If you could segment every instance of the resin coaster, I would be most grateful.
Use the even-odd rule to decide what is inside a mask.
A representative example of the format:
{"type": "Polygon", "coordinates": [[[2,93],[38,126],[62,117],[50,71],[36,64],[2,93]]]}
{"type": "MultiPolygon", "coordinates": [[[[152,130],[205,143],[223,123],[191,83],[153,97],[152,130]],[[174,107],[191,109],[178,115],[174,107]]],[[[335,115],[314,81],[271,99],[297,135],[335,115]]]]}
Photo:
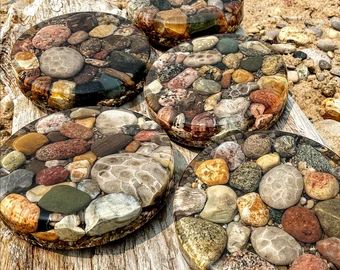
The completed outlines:
{"type": "Polygon", "coordinates": [[[48,112],[58,110],[63,110],[81,106],[103,105],[108,106],[118,106],[134,98],[142,89],[146,71],[146,64],[149,58],[150,47],[145,34],[132,25],[130,21],[115,15],[96,12],[88,12],[84,13],[73,13],[52,18],[42,22],[25,32],[14,44],[11,55],[13,64],[20,87],[25,96],[31,100],[41,109],[48,112]]]}
{"type": "Polygon", "coordinates": [[[195,0],[186,0],[182,1],[174,0],[130,0],[127,7],[128,13],[137,26],[147,34],[151,43],[164,47],[170,48],[178,44],[182,41],[190,38],[210,34],[214,34],[228,32],[234,32],[240,24],[243,18],[243,0],[228,1],[222,0],[209,1],[195,0]]]}
{"type": "Polygon", "coordinates": [[[155,216],[165,203],[165,199],[172,185],[173,159],[171,143],[165,132],[153,121],[146,117],[128,110],[112,109],[105,107],[87,107],[52,114],[30,124],[16,133],[1,150],[0,193],[0,215],[7,226],[29,242],[43,247],[57,249],[75,249],[95,246],[119,239],[135,231],[155,216]]]}
{"type": "Polygon", "coordinates": [[[277,121],[284,109],[288,96],[288,82],[286,78],[286,70],[282,56],[274,54],[266,44],[246,37],[233,34],[223,34],[197,38],[188,43],[184,43],[162,55],[153,65],[147,77],[144,89],[145,98],[152,117],[166,130],[173,140],[181,144],[197,147],[203,147],[209,139],[240,131],[267,129],[277,121]]]}
{"type": "Polygon", "coordinates": [[[315,255],[316,249],[328,262],[337,263],[339,258],[333,248],[340,247],[340,201],[339,187],[340,173],[340,157],[330,150],[311,140],[298,135],[277,131],[261,131],[257,132],[240,133],[210,144],[192,161],[184,173],[175,194],[173,210],[174,214],[176,231],[183,254],[194,269],[210,269],[219,270],[228,269],[243,270],[258,269],[275,270],[274,265],[286,265],[297,264],[306,259],[320,265],[314,269],[328,270],[327,264],[315,255]],[[310,254],[299,257],[303,253],[310,254]]]}

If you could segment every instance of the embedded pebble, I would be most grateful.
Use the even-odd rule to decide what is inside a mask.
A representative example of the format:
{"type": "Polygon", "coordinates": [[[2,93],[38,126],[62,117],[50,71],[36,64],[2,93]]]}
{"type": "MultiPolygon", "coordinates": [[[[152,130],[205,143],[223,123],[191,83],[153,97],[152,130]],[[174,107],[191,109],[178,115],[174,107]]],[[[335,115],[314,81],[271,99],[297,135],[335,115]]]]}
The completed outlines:
{"type": "Polygon", "coordinates": [[[295,259],[289,269],[292,270],[306,270],[304,269],[313,270],[328,270],[329,268],[326,262],[319,257],[316,256],[311,254],[304,254],[295,259]]]}
{"type": "Polygon", "coordinates": [[[202,51],[210,49],[216,45],[219,41],[219,39],[215,36],[205,36],[207,37],[203,37],[197,38],[192,40],[193,47],[193,51],[196,52],[202,51]]]}
{"type": "Polygon", "coordinates": [[[90,173],[91,167],[91,165],[89,161],[85,160],[82,160],[78,161],[74,161],[68,164],[65,168],[69,171],[70,175],[70,180],[73,182],[79,182],[84,179],[88,178],[90,173]]]}
{"type": "Polygon", "coordinates": [[[67,241],[76,241],[83,237],[85,235],[85,231],[80,227],[79,226],[81,222],[79,216],[77,215],[70,215],[63,217],[60,221],[55,224],[54,229],[60,240],[67,241]]]}
{"type": "Polygon", "coordinates": [[[268,154],[264,155],[256,160],[256,164],[260,166],[263,172],[267,172],[268,171],[274,167],[279,165],[280,163],[280,157],[278,153],[270,153],[272,154],[268,154]]]}
{"type": "Polygon", "coordinates": [[[207,188],[206,192],[207,196],[207,200],[205,204],[204,208],[200,214],[200,217],[207,220],[217,223],[221,223],[223,224],[228,223],[232,221],[236,213],[237,209],[236,202],[237,196],[235,192],[230,188],[226,186],[219,185],[215,185],[207,188]]]}
{"type": "Polygon", "coordinates": [[[37,33],[32,40],[32,42],[33,46],[37,48],[42,50],[46,50],[52,47],[60,46],[61,45],[68,39],[71,34],[71,32],[69,28],[63,25],[49,25],[40,29],[37,33]]]}
{"type": "Polygon", "coordinates": [[[294,155],[295,155],[296,151],[295,139],[291,136],[285,135],[286,136],[282,136],[275,139],[274,144],[274,148],[277,153],[282,157],[290,157],[294,155]]]}
{"type": "Polygon", "coordinates": [[[228,164],[230,171],[232,171],[238,168],[245,160],[245,156],[240,145],[234,142],[225,142],[221,144],[214,150],[213,154],[213,158],[223,158],[228,164]]]}
{"type": "Polygon", "coordinates": [[[46,186],[47,185],[38,185],[27,191],[25,194],[26,197],[29,201],[34,203],[39,202],[40,199],[52,188],[59,185],[68,185],[72,187],[75,187],[76,185],[75,183],[69,182],[63,182],[58,184],[46,186]]]}
{"type": "Polygon", "coordinates": [[[37,184],[44,185],[46,186],[53,185],[66,181],[69,175],[69,172],[62,166],[57,166],[53,167],[44,169],[37,173],[35,179],[37,184]]]}
{"type": "Polygon", "coordinates": [[[303,178],[300,172],[294,167],[290,165],[286,164],[281,165],[277,166],[267,172],[263,177],[260,183],[259,188],[259,192],[261,197],[267,205],[276,209],[285,209],[294,205],[299,201],[303,190],[303,178]]]}
{"type": "Polygon", "coordinates": [[[192,54],[188,56],[184,59],[183,64],[184,64],[189,67],[200,67],[204,65],[213,65],[221,61],[222,60],[222,56],[218,51],[214,50],[206,50],[208,51],[200,52],[192,53],[192,54]]]}
{"type": "Polygon", "coordinates": [[[71,122],[68,122],[64,123],[60,129],[60,133],[65,136],[72,139],[82,139],[86,140],[91,138],[93,136],[93,132],[91,129],[87,128],[82,125],[69,121],[71,122]]]}
{"type": "Polygon", "coordinates": [[[249,161],[243,163],[236,169],[232,172],[230,177],[229,184],[230,186],[243,192],[253,192],[257,189],[261,179],[262,175],[261,167],[254,162],[249,161]]]}
{"type": "Polygon", "coordinates": [[[340,199],[329,199],[331,200],[327,200],[317,203],[315,207],[315,212],[320,222],[322,228],[326,235],[330,237],[335,237],[340,238],[340,199]]]}
{"type": "Polygon", "coordinates": [[[69,118],[62,113],[56,113],[45,117],[39,120],[38,121],[35,126],[37,132],[42,134],[51,133],[49,132],[59,131],[62,126],[64,123],[69,121],[69,118]]]}
{"type": "Polygon", "coordinates": [[[89,32],[89,36],[96,38],[104,38],[108,36],[112,35],[117,28],[118,27],[112,24],[107,24],[105,25],[100,25],[94,28],[89,32]]]}
{"type": "Polygon", "coordinates": [[[83,118],[94,117],[101,113],[98,110],[86,108],[80,108],[71,112],[70,117],[72,119],[81,119],[83,118]]]}
{"type": "Polygon", "coordinates": [[[280,229],[275,227],[271,227],[267,226],[267,227],[256,228],[251,235],[251,242],[257,254],[264,258],[271,263],[277,265],[288,265],[298,257],[302,252],[301,246],[299,244],[294,238],[287,233],[280,229]]]}

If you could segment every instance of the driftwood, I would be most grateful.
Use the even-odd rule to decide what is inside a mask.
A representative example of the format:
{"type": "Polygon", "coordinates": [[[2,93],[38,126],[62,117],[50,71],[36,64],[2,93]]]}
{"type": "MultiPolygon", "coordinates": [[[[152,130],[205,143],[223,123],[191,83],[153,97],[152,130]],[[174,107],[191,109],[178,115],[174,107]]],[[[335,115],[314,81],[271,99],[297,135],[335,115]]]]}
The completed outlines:
{"type": "MultiPolygon", "coordinates": [[[[178,269],[182,270],[189,269],[179,250],[174,228],[171,203],[173,198],[169,198],[166,206],[155,219],[138,231],[120,241],[100,247],[76,251],[49,251],[31,245],[17,237],[0,222],[0,269],[68,269],[158,269],[178,269]]],[[[2,43],[0,77],[8,93],[13,98],[15,106],[12,133],[16,131],[28,123],[44,115],[41,111],[36,108],[22,95],[15,82],[10,64],[9,55],[10,50],[17,37],[30,27],[45,19],[70,12],[81,11],[98,11],[109,12],[125,16],[125,12],[116,8],[114,4],[124,7],[124,1],[112,1],[98,0],[94,1],[70,0],[18,0],[9,6],[7,19],[0,32],[0,39],[2,43]]],[[[312,125],[292,98],[289,97],[288,104],[283,116],[273,128],[300,134],[322,143],[321,139],[312,125]]],[[[177,181],[186,166],[198,153],[175,145],[176,175],[177,181]]],[[[147,114],[146,106],[141,95],[125,107],[147,114]]]]}

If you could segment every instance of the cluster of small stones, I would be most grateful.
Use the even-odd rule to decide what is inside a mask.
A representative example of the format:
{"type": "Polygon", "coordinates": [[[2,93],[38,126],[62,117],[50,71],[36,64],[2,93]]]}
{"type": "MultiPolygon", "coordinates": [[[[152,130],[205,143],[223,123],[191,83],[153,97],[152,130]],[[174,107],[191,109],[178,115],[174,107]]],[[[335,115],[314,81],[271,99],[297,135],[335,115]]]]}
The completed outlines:
{"type": "Polygon", "coordinates": [[[171,186],[173,167],[172,147],[168,137],[155,122],[139,114],[126,110],[103,107],[85,107],[51,114],[33,123],[16,133],[10,141],[1,149],[0,190],[0,216],[8,227],[32,243],[49,248],[81,248],[99,245],[118,239],[136,230],[152,218],[162,206],[171,186]]]}
{"type": "Polygon", "coordinates": [[[150,48],[146,36],[123,17],[103,13],[88,12],[69,14],[53,18],[43,22],[25,32],[14,45],[11,53],[12,61],[22,92],[38,106],[45,111],[63,110],[81,106],[106,105],[104,106],[120,105],[133,98],[140,92],[146,72],[146,64],[149,58],[150,48]]]}
{"type": "Polygon", "coordinates": [[[145,98],[150,110],[151,116],[166,130],[173,140],[186,145],[198,147],[204,146],[210,138],[214,138],[241,131],[266,129],[276,122],[285,107],[288,95],[288,82],[286,78],[286,69],[281,55],[274,53],[268,44],[243,36],[239,36],[235,34],[222,34],[196,38],[189,42],[183,43],[167,52],[155,61],[146,79],[144,90],[145,98]]]}
{"type": "Polygon", "coordinates": [[[290,133],[261,131],[254,133],[239,134],[217,142],[204,149],[191,163],[183,175],[180,185],[175,194],[173,211],[175,218],[175,226],[180,245],[190,264],[196,269],[238,269],[242,270],[261,269],[271,270],[280,269],[300,270],[304,269],[323,270],[340,268],[340,195],[339,191],[340,169],[340,157],[331,151],[312,141],[290,133]]]}
{"type": "Polygon", "coordinates": [[[130,0],[127,6],[127,11],[130,18],[134,21],[136,25],[146,33],[152,43],[160,46],[169,48],[180,43],[182,41],[194,36],[200,36],[208,34],[213,34],[229,32],[234,32],[240,24],[243,18],[243,0],[237,0],[233,1],[225,0],[210,0],[206,1],[200,0],[130,0]]]}
{"type": "Polygon", "coordinates": [[[273,50],[283,55],[288,71],[288,79],[292,87],[291,91],[294,98],[308,117],[314,122],[315,126],[326,142],[333,150],[340,154],[340,141],[337,135],[340,129],[340,16],[334,16],[337,12],[331,12],[324,10],[329,18],[321,21],[319,18],[300,19],[300,13],[296,16],[272,16],[261,21],[252,26],[247,28],[247,34],[252,35],[271,44],[273,50]]]}

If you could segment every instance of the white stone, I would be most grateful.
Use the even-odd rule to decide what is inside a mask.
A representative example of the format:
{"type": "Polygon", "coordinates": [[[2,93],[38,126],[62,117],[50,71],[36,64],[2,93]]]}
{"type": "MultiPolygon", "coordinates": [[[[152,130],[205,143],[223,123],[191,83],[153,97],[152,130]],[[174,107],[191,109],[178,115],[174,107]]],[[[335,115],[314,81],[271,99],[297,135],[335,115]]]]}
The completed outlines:
{"type": "Polygon", "coordinates": [[[110,194],[96,199],[97,200],[92,201],[85,211],[85,221],[86,225],[85,230],[87,235],[92,236],[101,235],[105,233],[125,226],[129,224],[138,217],[142,210],[141,206],[138,200],[132,196],[122,193],[114,193],[110,194]]]}
{"type": "Polygon", "coordinates": [[[232,253],[238,251],[243,250],[247,244],[250,236],[251,230],[247,227],[238,222],[232,222],[228,224],[227,232],[228,236],[227,248],[230,253],[232,253]]]}
{"type": "Polygon", "coordinates": [[[76,241],[78,240],[85,235],[85,231],[82,228],[78,227],[80,224],[80,219],[78,215],[70,215],[66,216],[60,221],[55,224],[54,229],[60,240],[67,241],[76,241]]]}
{"type": "Polygon", "coordinates": [[[210,49],[216,45],[218,43],[219,39],[215,36],[204,36],[206,37],[201,37],[193,39],[192,41],[193,47],[193,51],[196,52],[202,51],[210,49]]]}
{"type": "Polygon", "coordinates": [[[89,161],[87,160],[81,160],[79,161],[75,161],[71,163],[70,163],[65,167],[69,172],[70,170],[70,178],[72,182],[79,182],[84,179],[88,178],[90,173],[91,167],[91,165],[89,161]]]}
{"type": "Polygon", "coordinates": [[[160,92],[163,87],[161,83],[158,79],[156,79],[146,86],[145,85],[145,89],[144,89],[146,93],[156,94],[160,93],[160,92]]]}

